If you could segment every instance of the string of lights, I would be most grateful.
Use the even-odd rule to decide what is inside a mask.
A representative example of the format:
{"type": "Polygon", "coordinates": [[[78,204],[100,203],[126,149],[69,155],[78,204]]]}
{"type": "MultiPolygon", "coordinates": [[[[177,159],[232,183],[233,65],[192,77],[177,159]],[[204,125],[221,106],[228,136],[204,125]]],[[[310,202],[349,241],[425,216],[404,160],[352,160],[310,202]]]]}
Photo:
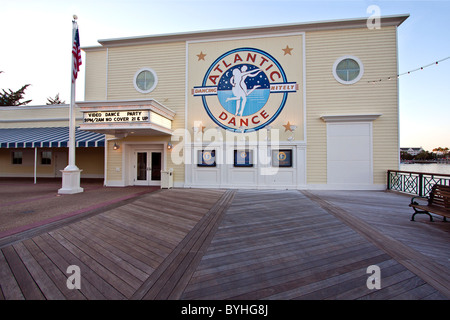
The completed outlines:
{"type": "Polygon", "coordinates": [[[415,69],[399,74],[395,76],[390,76],[386,78],[381,78],[377,80],[368,81],[368,83],[370,83],[374,84],[382,81],[391,80],[395,77],[399,78],[399,77],[404,75],[408,75],[414,72],[422,70],[425,68],[432,66],[437,65],[442,62],[446,60],[450,59],[450,55],[449,57],[444,58],[431,63],[415,69]]]}

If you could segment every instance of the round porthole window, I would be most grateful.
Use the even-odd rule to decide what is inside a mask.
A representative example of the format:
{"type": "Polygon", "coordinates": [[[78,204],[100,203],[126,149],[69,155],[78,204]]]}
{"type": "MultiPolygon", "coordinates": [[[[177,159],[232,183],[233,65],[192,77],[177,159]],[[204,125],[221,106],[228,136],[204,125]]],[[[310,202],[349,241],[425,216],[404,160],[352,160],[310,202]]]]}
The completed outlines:
{"type": "Polygon", "coordinates": [[[134,82],[135,89],[139,92],[144,93],[148,93],[152,91],[153,91],[157,84],[158,80],[157,76],[155,71],[149,68],[144,68],[135,73],[134,82]]]}
{"type": "Polygon", "coordinates": [[[351,56],[343,56],[335,61],[333,68],[333,75],[337,81],[343,84],[353,84],[360,80],[363,75],[364,71],[363,66],[361,62],[358,58],[351,56]]]}

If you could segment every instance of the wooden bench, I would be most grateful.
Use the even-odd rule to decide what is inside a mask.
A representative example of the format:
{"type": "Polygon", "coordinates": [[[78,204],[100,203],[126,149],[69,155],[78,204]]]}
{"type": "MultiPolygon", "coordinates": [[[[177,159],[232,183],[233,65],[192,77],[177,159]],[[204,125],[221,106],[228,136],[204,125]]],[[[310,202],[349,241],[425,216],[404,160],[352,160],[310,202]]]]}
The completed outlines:
{"type": "Polygon", "coordinates": [[[443,216],[443,220],[447,222],[446,218],[449,217],[450,219],[450,186],[435,184],[432,188],[429,197],[424,197],[416,196],[411,199],[409,206],[413,208],[415,212],[411,217],[411,221],[414,221],[414,216],[417,214],[428,214],[430,218],[430,221],[434,221],[430,213],[432,213],[443,216]],[[415,200],[420,198],[427,199],[427,205],[420,204],[415,200]]]}

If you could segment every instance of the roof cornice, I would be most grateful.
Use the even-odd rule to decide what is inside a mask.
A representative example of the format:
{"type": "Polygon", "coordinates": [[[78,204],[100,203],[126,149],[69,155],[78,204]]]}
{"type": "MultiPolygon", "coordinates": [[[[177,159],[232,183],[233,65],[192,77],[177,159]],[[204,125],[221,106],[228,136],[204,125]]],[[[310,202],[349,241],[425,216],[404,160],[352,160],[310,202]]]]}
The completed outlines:
{"type": "MultiPolygon", "coordinates": [[[[248,27],[228,29],[201,31],[154,35],[121,38],[103,39],[97,41],[104,47],[110,47],[136,45],[183,41],[197,41],[217,38],[232,37],[237,35],[254,36],[263,34],[269,36],[273,34],[297,32],[305,32],[342,29],[363,28],[367,28],[367,17],[363,18],[309,22],[278,25],[248,27]]],[[[384,16],[380,17],[380,27],[393,26],[399,27],[409,16],[409,14],[402,15],[384,16]]]]}

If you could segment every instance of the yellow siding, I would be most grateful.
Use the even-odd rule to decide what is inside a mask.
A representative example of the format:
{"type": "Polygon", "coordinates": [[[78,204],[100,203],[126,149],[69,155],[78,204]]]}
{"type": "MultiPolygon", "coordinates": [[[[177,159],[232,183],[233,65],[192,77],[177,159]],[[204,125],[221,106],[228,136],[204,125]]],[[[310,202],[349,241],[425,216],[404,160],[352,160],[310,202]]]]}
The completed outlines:
{"type": "Polygon", "coordinates": [[[327,152],[326,137],[326,123],[319,118],[323,115],[380,113],[383,115],[373,122],[373,150],[374,184],[385,184],[386,169],[395,169],[398,165],[398,107],[397,84],[397,58],[396,27],[384,27],[378,30],[369,30],[368,28],[310,32],[306,33],[306,105],[307,127],[307,184],[326,184],[327,170],[326,156],[327,152]],[[352,55],[358,57],[364,66],[364,74],[360,81],[352,85],[343,85],[336,81],[332,73],[333,63],[343,55],[352,55]],[[392,76],[392,80],[379,82],[373,84],[367,82],[392,76]]]}
{"type": "MultiPolygon", "coordinates": [[[[186,68],[186,46],[185,42],[178,42],[176,43],[168,43],[162,44],[109,48],[108,59],[108,100],[145,99],[154,99],[176,112],[175,118],[171,125],[173,130],[185,128],[185,90],[186,68]],[[133,82],[135,74],[137,71],[145,67],[151,68],[157,73],[158,79],[158,85],[153,91],[147,94],[142,94],[135,89],[133,82]]],[[[117,172],[116,167],[122,167],[122,156],[120,151],[114,150],[110,146],[108,149],[108,179],[119,180],[122,178],[122,172],[117,172]]],[[[167,166],[174,169],[174,181],[184,183],[184,165],[174,165],[171,160],[169,151],[168,153],[167,166]]],[[[169,141],[170,137],[144,137],[148,141],[169,141]]]]}
{"type": "MultiPolygon", "coordinates": [[[[35,152],[34,148],[2,148],[0,151],[0,176],[7,176],[30,177],[34,176],[34,162],[35,152]],[[12,164],[12,152],[19,151],[23,153],[23,157],[22,164],[12,164]]],[[[76,163],[79,168],[82,169],[81,177],[102,177],[104,173],[103,171],[104,165],[104,148],[76,148],[76,163]]],[[[63,152],[67,157],[67,148],[38,148],[37,171],[37,177],[55,177],[60,175],[56,166],[56,153],[63,152]],[[52,151],[52,159],[51,164],[41,164],[41,153],[44,151],[52,151]]]]}
{"type": "Polygon", "coordinates": [[[93,101],[106,100],[107,98],[106,86],[107,66],[107,49],[102,49],[100,50],[90,51],[86,52],[86,56],[85,95],[85,101],[93,101]]]}
{"type": "Polygon", "coordinates": [[[106,177],[105,177],[107,181],[118,181],[122,180],[122,172],[123,168],[122,161],[122,154],[123,148],[119,148],[118,150],[114,150],[113,148],[114,144],[118,140],[111,140],[113,141],[108,141],[108,143],[104,145],[107,149],[108,156],[107,157],[107,168],[106,177]],[[116,168],[120,168],[119,171],[116,171],[116,168]]]}
{"type": "Polygon", "coordinates": [[[112,48],[109,49],[108,88],[108,100],[139,99],[146,99],[151,98],[156,100],[176,112],[175,120],[173,122],[173,129],[184,128],[185,99],[186,47],[184,42],[112,48]],[[158,85],[152,92],[145,94],[138,92],[135,88],[133,82],[135,73],[143,67],[148,67],[154,70],[158,77],[158,85]]]}
{"type": "MultiPolygon", "coordinates": [[[[19,128],[42,127],[57,127],[68,126],[69,112],[69,105],[62,105],[58,106],[38,106],[30,107],[26,106],[22,107],[12,107],[2,108],[1,112],[0,123],[1,128],[19,128]]],[[[76,119],[77,117],[79,122],[82,116],[80,111],[76,108],[76,119]]]]}
{"type": "Polygon", "coordinates": [[[103,177],[104,173],[104,148],[94,147],[80,147],[76,149],[76,163],[79,168],[83,170],[80,177],[86,176],[99,177],[103,177]]]}
{"type": "MultiPolygon", "coordinates": [[[[27,149],[22,148],[18,149],[0,149],[0,176],[33,176],[34,172],[34,149],[27,149]],[[12,164],[12,152],[15,151],[23,152],[23,157],[22,164],[12,164]]],[[[43,169],[46,171],[47,167],[43,169]]]]}

